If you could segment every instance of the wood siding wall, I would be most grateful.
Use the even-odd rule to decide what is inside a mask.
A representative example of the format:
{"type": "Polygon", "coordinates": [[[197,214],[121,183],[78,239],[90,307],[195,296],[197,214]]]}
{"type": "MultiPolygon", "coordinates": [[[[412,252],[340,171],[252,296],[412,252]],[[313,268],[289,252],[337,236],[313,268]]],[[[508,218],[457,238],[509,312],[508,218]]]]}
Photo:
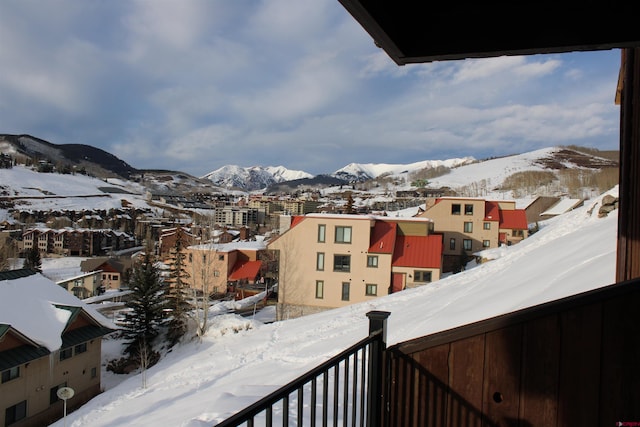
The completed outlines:
{"type": "Polygon", "coordinates": [[[401,344],[389,349],[388,397],[389,405],[389,426],[545,426],[613,426],[620,422],[640,422],[640,324],[635,313],[640,305],[640,280],[632,283],[613,285],[602,291],[517,313],[401,344]]]}

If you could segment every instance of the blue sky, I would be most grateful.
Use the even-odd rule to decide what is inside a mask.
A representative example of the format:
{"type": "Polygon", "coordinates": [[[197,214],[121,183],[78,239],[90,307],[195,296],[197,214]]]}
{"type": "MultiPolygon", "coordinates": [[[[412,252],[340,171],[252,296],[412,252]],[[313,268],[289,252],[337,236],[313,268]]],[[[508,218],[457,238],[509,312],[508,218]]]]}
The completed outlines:
{"type": "Polygon", "coordinates": [[[336,0],[178,0],[110,1],[88,0],[4,0],[0,2],[0,133],[30,134],[56,144],[81,143],[102,148],[137,168],[175,169],[200,176],[225,165],[286,167],[315,174],[330,173],[350,163],[404,163],[472,156],[478,159],[525,152],[548,146],[574,144],[603,149],[619,148],[619,107],[613,104],[621,56],[619,50],[443,62],[398,66],[373,44],[372,39],[336,0]]]}

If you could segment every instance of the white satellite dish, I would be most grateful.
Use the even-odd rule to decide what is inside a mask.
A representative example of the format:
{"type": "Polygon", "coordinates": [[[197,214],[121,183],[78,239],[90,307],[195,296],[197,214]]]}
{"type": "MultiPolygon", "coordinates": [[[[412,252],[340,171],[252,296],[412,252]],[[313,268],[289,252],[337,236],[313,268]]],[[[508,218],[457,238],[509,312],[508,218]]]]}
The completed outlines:
{"type": "Polygon", "coordinates": [[[57,394],[58,398],[59,398],[66,401],[68,399],[72,398],[74,395],[74,391],[72,388],[68,387],[62,387],[57,390],[57,394]]]}

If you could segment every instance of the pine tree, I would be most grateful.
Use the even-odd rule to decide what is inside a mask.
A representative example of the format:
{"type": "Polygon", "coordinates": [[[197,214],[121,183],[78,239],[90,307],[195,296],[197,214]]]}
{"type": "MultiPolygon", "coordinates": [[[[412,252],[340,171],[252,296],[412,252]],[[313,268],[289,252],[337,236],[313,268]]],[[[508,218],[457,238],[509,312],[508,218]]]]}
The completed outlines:
{"type": "Polygon", "coordinates": [[[130,283],[130,288],[133,292],[130,300],[125,304],[130,310],[125,314],[124,319],[125,328],[122,335],[127,341],[125,352],[133,359],[138,359],[143,355],[153,354],[152,347],[153,341],[159,334],[159,330],[163,322],[163,311],[165,304],[165,298],[163,286],[158,272],[152,261],[150,254],[146,252],[142,261],[134,266],[130,283]]]}
{"type": "Polygon", "coordinates": [[[173,346],[184,336],[187,331],[188,323],[188,314],[192,307],[187,300],[188,296],[189,286],[188,280],[190,276],[186,269],[185,258],[185,246],[183,230],[179,225],[176,230],[176,240],[174,246],[171,251],[171,269],[168,277],[166,281],[168,285],[168,295],[167,300],[170,317],[167,326],[167,338],[170,345],[173,346]]]}
{"type": "Polygon", "coordinates": [[[41,272],[42,266],[41,256],[37,247],[33,247],[27,251],[24,263],[24,268],[30,268],[41,272]]]}

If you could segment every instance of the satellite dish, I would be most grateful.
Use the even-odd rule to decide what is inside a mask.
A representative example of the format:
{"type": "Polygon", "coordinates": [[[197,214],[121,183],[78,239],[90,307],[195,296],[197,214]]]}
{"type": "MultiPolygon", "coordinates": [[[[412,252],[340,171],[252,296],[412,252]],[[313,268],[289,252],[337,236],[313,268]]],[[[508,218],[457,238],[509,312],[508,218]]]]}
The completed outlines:
{"type": "Polygon", "coordinates": [[[68,399],[72,398],[74,395],[74,391],[72,388],[68,387],[62,387],[57,390],[57,394],[58,398],[59,398],[66,401],[68,399]]]}

